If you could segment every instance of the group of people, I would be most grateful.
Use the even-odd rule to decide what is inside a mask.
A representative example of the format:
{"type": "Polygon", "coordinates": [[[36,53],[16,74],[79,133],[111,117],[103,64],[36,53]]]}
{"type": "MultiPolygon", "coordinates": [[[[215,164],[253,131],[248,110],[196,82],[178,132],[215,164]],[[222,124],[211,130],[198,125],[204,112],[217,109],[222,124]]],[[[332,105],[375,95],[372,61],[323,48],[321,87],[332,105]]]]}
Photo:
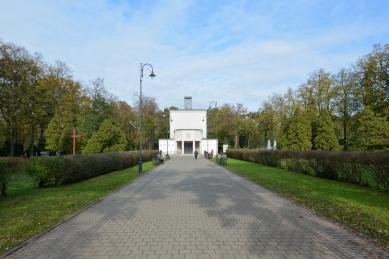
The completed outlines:
{"type": "MultiPolygon", "coordinates": [[[[210,153],[208,151],[204,150],[204,158],[212,158],[214,153],[213,148],[210,153]]],[[[195,159],[197,159],[198,155],[199,154],[197,150],[195,150],[194,155],[195,155],[195,159]]]]}
{"type": "Polygon", "coordinates": [[[164,164],[164,161],[162,157],[162,153],[160,150],[160,154],[155,155],[155,159],[161,163],[162,164],[164,164]]]}
{"type": "Polygon", "coordinates": [[[212,148],[211,152],[209,152],[205,150],[204,151],[204,158],[212,158],[214,153],[213,149],[212,148]]]}
{"type": "MultiPolygon", "coordinates": [[[[213,149],[212,148],[211,152],[209,152],[205,150],[204,151],[204,158],[212,158],[214,153],[213,149]]],[[[156,155],[155,158],[156,159],[162,164],[164,163],[162,156],[162,150],[160,150],[159,154],[156,155]]],[[[196,160],[199,154],[197,150],[195,150],[194,155],[196,160]]],[[[170,158],[168,154],[166,154],[166,158],[170,158]]]]}

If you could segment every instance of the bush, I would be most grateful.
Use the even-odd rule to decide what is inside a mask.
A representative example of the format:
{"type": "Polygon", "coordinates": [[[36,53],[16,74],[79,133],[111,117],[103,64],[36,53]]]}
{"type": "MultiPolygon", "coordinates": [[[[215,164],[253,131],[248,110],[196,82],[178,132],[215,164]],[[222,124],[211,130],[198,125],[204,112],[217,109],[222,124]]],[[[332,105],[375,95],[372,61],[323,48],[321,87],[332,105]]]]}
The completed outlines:
{"type": "Polygon", "coordinates": [[[27,166],[26,169],[27,172],[37,184],[40,187],[57,186],[62,184],[64,179],[64,165],[63,160],[61,156],[55,157],[31,157],[27,166]]]}
{"type": "Polygon", "coordinates": [[[338,156],[336,164],[337,172],[338,170],[339,180],[359,185],[364,186],[368,186],[368,180],[365,173],[365,168],[364,164],[367,163],[363,160],[365,160],[367,152],[337,152],[337,156],[338,156]]]}
{"type": "Polygon", "coordinates": [[[310,156],[308,160],[308,165],[313,171],[316,177],[318,177],[326,179],[337,180],[338,178],[335,161],[334,160],[335,156],[333,156],[334,152],[330,151],[309,151],[308,153],[310,156]]]}
{"type": "MultiPolygon", "coordinates": [[[[39,157],[32,157],[28,160],[24,159],[28,164],[25,168],[25,170],[37,184],[40,187],[56,186],[78,182],[98,176],[127,168],[135,166],[138,164],[139,152],[134,151],[130,152],[108,153],[91,154],[71,156],[39,157]]],[[[0,160],[0,177],[2,185],[5,194],[5,187],[10,179],[10,177],[15,170],[7,169],[11,166],[2,166],[5,162],[3,161],[12,161],[10,160],[0,160]]],[[[150,161],[157,153],[157,151],[143,151],[142,156],[143,162],[150,161]]]]}
{"type": "Polygon", "coordinates": [[[281,158],[283,162],[283,168],[287,169],[287,170],[291,171],[308,175],[313,175],[312,170],[309,166],[308,160],[305,151],[278,151],[282,153],[281,158]]]}
{"type": "Polygon", "coordinates": [[[367,186],[374,183],[378,188],[383,188],[389,192],[389,153],[357,152],[331,151],[318,151],[314,150],[306,151],[280,150],[228,150],[229,157],[240,160],[258,163],[269,166],[284,168],[291,171],[314,176],[327,179],[343,181],[363,186],[367,186]]]}
{"type": "MultiPolygon", "coordinates": [[[[63,176],[64,174],[63,184],[67,184],[81,181],[92,178],[97,176],[132,167],[138,165],[139,156],[139,152],[135,151],[130,152],[108,153],[90,154],[86,154],[74,156],[67,156],[63,157],[64,163],[64,169],[63,176]]],[[[143,162],[150,161],[155,155],[158,151],[142,151],[142,158],[143,162]]]]}
{"type": "Polygon", "coordinates": [[[365,168],[364,168],[371,178],[375,183],[377,187],[382,187],[387,191],[389,191],[389,161],[387,153],[371,153],[365,160],[365,168]]]}
{"type": "Polygon", "coordinates": [[[27,161],[27,159],[23,158],[1,158],[0,161],[0,182],[1,192],[2,196],[6,196],[6,189],[7,185],[12,178],[12,175],[18,171],[18,170],[22,170],[25,165],[26,167],[27,161]]]}

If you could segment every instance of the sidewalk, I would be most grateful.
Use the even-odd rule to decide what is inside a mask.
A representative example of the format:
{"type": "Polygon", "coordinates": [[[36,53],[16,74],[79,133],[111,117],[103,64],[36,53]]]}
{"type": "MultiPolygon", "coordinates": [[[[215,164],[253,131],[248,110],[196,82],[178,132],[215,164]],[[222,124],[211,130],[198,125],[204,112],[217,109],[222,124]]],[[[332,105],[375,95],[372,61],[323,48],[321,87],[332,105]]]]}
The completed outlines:
{"type": "Polygon", "coordinates": [[[126,258],[147,259],[297,259],[314,258],[323,259],[346,258],[389,258],[389,253],[377,248],[362,238],[358,237],[305,209],[249,181],[244,179],[201,157],[195,161],[194,156],[173,156],[171,160],[118,191],[5,258],[67,258],[122,259],[126,258]]]}

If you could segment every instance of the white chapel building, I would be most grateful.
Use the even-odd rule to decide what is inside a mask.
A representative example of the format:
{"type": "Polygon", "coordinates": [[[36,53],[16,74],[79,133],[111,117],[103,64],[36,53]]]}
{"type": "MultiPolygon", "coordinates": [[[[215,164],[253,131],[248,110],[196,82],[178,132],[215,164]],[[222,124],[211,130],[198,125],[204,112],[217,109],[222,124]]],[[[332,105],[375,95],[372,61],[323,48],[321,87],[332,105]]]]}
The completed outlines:
{"type": "Polygon", "coordinates": [[[192,97],[188,96],[184,96],[184,109],[173,110],[169,110],[169,139],[159,139],[159,150],[163,152],[164,156],[167,152],[170,155],[176,154],[181,155],[194,154],[196,149],[201,157],[204,153],[204,151],[212,152],[212,149],[215,156],[218,151],[218,144],[216,139],[207,139],[207,109],[192,109],[192,97]]]}

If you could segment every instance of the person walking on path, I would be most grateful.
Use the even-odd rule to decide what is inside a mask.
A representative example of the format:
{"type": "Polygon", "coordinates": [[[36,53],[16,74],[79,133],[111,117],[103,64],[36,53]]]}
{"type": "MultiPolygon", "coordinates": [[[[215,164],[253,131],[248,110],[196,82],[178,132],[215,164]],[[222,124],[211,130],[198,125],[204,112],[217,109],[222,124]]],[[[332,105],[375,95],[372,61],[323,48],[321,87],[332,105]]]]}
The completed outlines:
{"type": "Polygon", "coordinates": [[[198,153],[197,149],[196,151],[195,149],[194,156],[195,154],[195,159],[197,159],[198,153]]]}

